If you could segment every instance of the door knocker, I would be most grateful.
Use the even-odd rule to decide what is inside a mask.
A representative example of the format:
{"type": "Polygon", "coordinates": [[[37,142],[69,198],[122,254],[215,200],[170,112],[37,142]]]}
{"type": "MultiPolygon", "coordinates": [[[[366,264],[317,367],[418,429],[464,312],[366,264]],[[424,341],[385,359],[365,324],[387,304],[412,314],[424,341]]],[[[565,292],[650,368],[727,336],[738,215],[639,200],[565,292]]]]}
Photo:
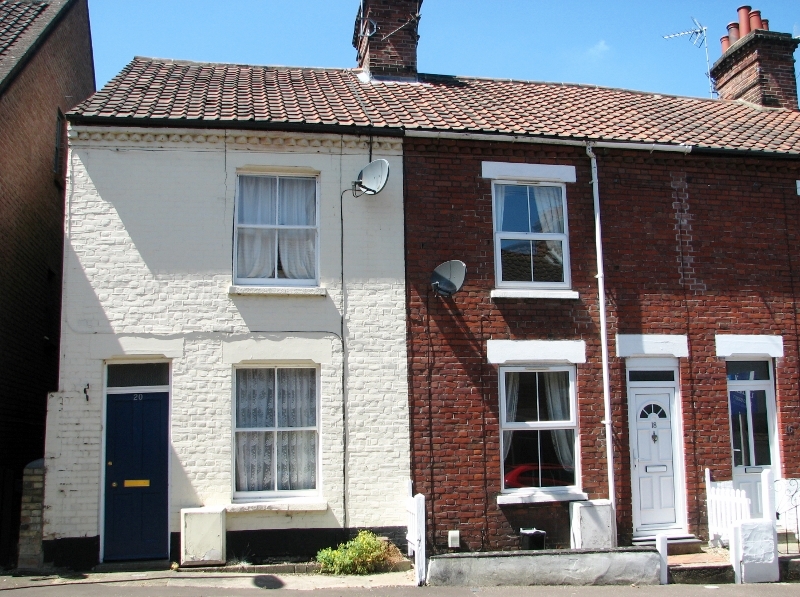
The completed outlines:
{"type": "Polygon", "coordinates": [[[658,437],[655,431],[654,430],[651,437],[653,442],[654,443],[656,443],[658,441],[658,437]]]}

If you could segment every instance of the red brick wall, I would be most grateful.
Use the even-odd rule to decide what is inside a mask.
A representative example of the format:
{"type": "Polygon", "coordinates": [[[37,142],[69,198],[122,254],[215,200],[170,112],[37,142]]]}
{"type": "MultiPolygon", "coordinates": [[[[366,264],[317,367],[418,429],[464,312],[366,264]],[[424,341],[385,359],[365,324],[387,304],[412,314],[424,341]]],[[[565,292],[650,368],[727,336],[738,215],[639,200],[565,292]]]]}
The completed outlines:
{"type": "MultiPolygon", "coordinates": [[[[593,213],[589,161],[582,148],[406,138],[405,149],[406,223],[412,459],[415,488],[428,496],[429,532],[435,551],[445,550],[447,530],[459,529],[466,550],[517,548],[519,527],[548,529],[548,546],[569,545],[568,514],[563,504],[497,507],[501,473],[497,368],[486,363],[486,339],[583,339],[587,346],[587,363],[577,367],[582,486],[592,499],[607,497],[605,449],[593,213]],[[566,185],[573,288],[580,293],[580,300],[490,299],[494,276],[490,180],[480,178],[482,160],[575,165],[578,182],[566,185]],[[464,289],[449,300],[433,295],[428,281],[434,266],[449,259],[462,259],[469,270],[464,289]]],[[[786,357],[777,361],[779,427],[799,426],[795,286],[800,283],[800,257],[795,248],[800,225],[795,184],[800,168],[787,162],[597,150],[603,215],[619,531],[622,544],[630,540],[632,532],[625,361],[615,357],[615,333],[668,333],[689,335],[691,359],[682,359],[680,372],[690,529],[702,533],[703,469],[711,466],[717,479],[731,478],[725,363],[715,355],[714,333],[783,334],[786,357]]],[[[800,433],[781,436],[785,473],[800,476],[800,433]]]]}
{"type": "MultiPolygon", "coordinates": [[[[0,236],[4,245],[0,255],[0,311],[3,315],[0,337],[2,356],[0,380],[0,465],[21,479],[23,465],[42,456],[47,392],[57,389],[59,327],[63,239],[63,188],[54,181],[53,166],[58,108],[64,113],[95,90],[86,0],[78,0],[0,97],[0,236]]],[[[0,540],[0,551],[8,539],[7,528],[0,540]]]]}
{"type": "Polygon", "coordinates": [[[368,21],[373,21],[377,27],[375,34],[370,37],[362,36],[354,40],[358,53],[358,67],[364,67],[374,75],[414,77],[417,73],[417,65],[418,21],[409,22],[416,14],[423,0],[363,0],[365,24],[356,23],[356,32],[362,32],[362,26],[371,31],[373,26],[368,21]],[[391,34],[386,40],[382,38],[391,34]]]}

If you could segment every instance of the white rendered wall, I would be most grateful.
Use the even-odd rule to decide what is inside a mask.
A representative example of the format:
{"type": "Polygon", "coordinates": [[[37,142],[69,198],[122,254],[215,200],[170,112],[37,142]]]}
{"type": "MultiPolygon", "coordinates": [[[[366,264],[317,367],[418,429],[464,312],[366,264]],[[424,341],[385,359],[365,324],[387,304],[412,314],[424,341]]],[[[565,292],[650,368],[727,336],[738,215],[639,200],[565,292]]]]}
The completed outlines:
{"type": "Polygon", "coordinates": [[[409,470],[409,457],[401,146],[399,140],[375,139],[373,156],[388,158],[392,170],[387,188],[376,197],[344,197],[346,302],[345,333],[348,367],[346,449],[343,425],[342,369],[345,359],[341,340],[340,193],[368,161],[366,139],[329,135],[85,127],[72,130],[67,195],[60,390],[50,396],[47,423],[44,539],[100,535],[104,366],[109,360],[167,358],[172,362],[170,532],[179,531],[179,509],[232,502],[232,368],[238,363],[315,363],[321,370],[321,473],[319,498],[328,509],[305,512],[230,512],[227,517],[228,530],[313,527],[404,526],[404,501],[409,470]],[[236,170],[303,167],[320,173],[320,286],[326,290],[323,296],[246,296],[229,294],[232,278],[232,236],[236,170]],[[341,472],[347,460],[347,488],[341,472]]]}

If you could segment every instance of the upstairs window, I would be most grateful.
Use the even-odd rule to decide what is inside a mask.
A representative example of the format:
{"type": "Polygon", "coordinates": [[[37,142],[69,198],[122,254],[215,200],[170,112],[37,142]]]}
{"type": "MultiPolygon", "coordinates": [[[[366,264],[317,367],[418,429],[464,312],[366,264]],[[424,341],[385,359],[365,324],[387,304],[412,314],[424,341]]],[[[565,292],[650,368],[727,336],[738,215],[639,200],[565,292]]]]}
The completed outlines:
{"type": "Polygon", "coordinates": [[[318,206],[317,179],[308,177],[292,177],[239,175],[237,188],[234,278],[236,284],[313,286],[318,283],[318,206]]]}
{"type": "Polygon", "coordinates": [[[498,287],[569,288],[569,254],[565,193],[565,186],[557,184],[529,184],[497,182],[493,185],[495,233],[495,266],[498,287]]]}

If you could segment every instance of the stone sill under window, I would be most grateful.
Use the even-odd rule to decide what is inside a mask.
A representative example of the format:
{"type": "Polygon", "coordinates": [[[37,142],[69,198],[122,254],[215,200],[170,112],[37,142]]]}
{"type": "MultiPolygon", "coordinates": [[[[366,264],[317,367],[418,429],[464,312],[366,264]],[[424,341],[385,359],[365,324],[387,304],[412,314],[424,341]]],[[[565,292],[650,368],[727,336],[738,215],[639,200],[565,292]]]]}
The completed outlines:
{"type": "Polygon", "coordinates": [[[497,505],[507,505],[524,504],[569,501],[583,501],[588,500],[588,494],[575,490],[573,491],[557,491],[552,492],[540,491],[533,493],[520,493],[497,495],[497,505]]]}
{"type": "Polygon", "coordinates": [[[275,286],[252,286],[230,285],[228,292],[229,295],[249,296],[315,296],[322,297],[327,296],[327,289],[323,287],[317,287],[299,286],[295,287],[275,286]]]}
{"type": "Polygon", "coordinates": [[[244,502],[235,502],[225,506],[226,511],[233,514],[238,513],[261,512],[322,512],[327,511],[328,507],[327,501],[314,498],[299,498],[295,499],[285,499],[244,502]]]}
{"type": "Polygon", "coordinates": [[[571,290],[551,289],[527,289],[504,288],[500,289],[493,289],[490,294],[491,299],[504,298],[516,299],[521,298],[544,299],[568,299],[572,300],[581,298],[579,293],[571,290]]]}

